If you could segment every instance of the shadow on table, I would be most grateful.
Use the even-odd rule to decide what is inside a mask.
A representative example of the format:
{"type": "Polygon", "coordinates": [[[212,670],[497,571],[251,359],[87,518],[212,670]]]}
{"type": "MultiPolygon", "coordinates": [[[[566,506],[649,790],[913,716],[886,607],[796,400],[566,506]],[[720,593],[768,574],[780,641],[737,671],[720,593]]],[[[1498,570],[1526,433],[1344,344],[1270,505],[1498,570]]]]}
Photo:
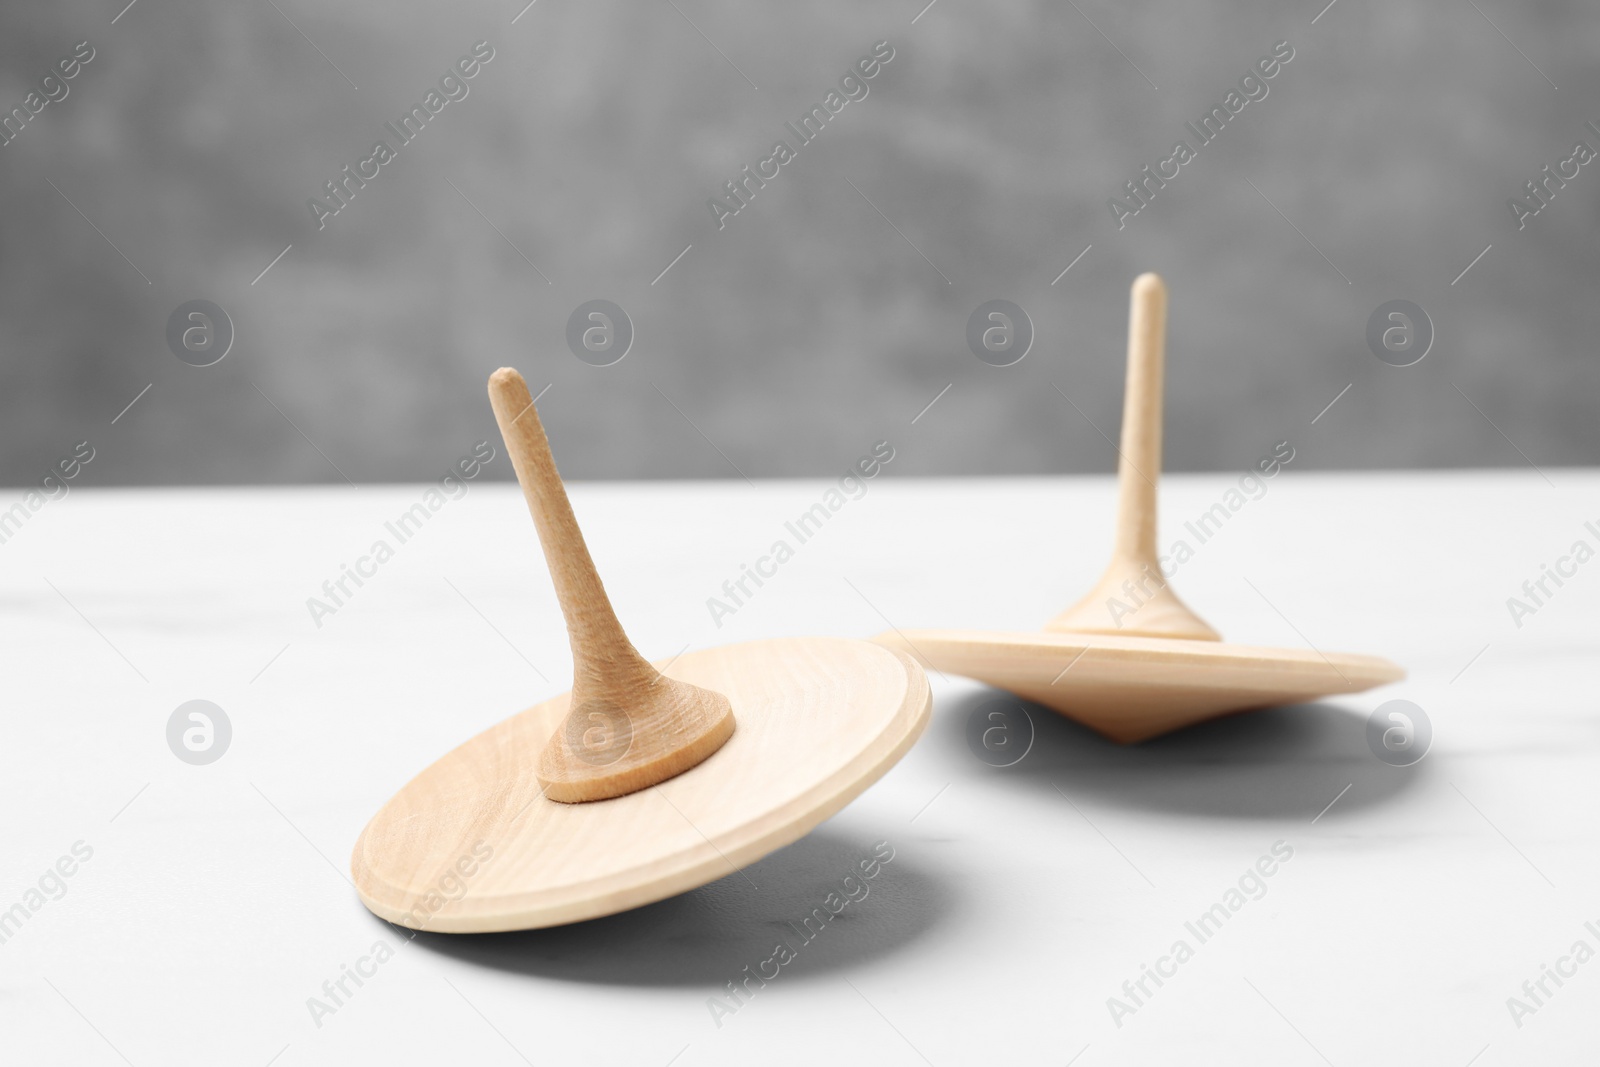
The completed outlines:
{"type": "Polygon", "coordinates": [[[1282,819],[1315,816],[1350,784],[1326,818],[1335,821],[1340,813],[1387,803],[1419,781],[1431,761],[1396,768],[1377,759],[1367,745],[1364,715],[1331,704],[1313,703],[1246,712],[1202,723],[1139,744],[1121,745],[1051,710],[999,690],[985,688],[950,702],[936,713],[928,741],[981,774],[1040,793],[1042,802],[1087,798],[1105,805],[1203,817],[1282,819]],[[989,767],[967,748],[968,719],[995,703],[1025,707],[1034,729],[1033,746],[1022,760],[1010,767],[989,767]]]}
{"type": "MultiPolygon", "coordinates": [[[[418,934],[415,945],[471,963],[515,973],[618,985],[720,987],[771,957],[780,938],[795,950],[796,958],[781,969],[777,982],[793,970],[797,975],[850,968],[863,961],[879,959],[928,932],[952,909],[954,891],[901,852],[871,880],[860,880],[858,861],[872,858],[874,842],[849,839],[824,827],[738,873],[681,895],[616,915],[550,929],[479,935],[418,934]],[[812,914],[849,874],[869,888],[866,896],[849,903],[806,941],[791,927],[812,914]]],[[[395,926],[396,937],[409,938],[412,932],[395,926]]]]}

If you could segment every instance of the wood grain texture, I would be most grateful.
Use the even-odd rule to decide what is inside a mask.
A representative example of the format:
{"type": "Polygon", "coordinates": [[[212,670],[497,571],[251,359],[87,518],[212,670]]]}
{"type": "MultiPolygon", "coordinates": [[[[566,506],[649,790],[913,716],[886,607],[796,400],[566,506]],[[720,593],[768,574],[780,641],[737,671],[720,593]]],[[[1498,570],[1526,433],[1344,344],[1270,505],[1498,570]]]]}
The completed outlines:
{"type": "Polygon", "coordinates": [[[725,695],[661,676],[635,649],[616,616],[586,546],[552,456],[548,441],[523,377],[513,368],[500,368],[488,380],[491,405],[533,519],[568,630],[574,665],[573,703],[566,721],[547,741],[540,756],[539,777],[549,799],[572,804],[618,797],[648,787],[693,767],[724,745],[735,729],[735,717],[725,695]]]}
{"type": "Polygon", "coordinates": [[[906,630],[881,633],[874,641],[912,655],[926,666],[980,680],[1057,711],[1120,743],[1137,742],[1220,715],[1366,690],[1405,677],[1405,671],[1383,657],[1232,645],[1218,642],[1118,636],[942,630],[906,630]]]}
{"type": "Polygon", "coordinates": [[[362,902],[379,917],[413,928],[449,932],[484,932],[553,926],[623,911],[714,881],[803,836],[879,779],[909,748],[927,725],[932,701],[925,676],[912,658],[871,643],[835,638],[802,638],[753,642],[684,654],[662,670],[670,677],[727,695],[740,725],[726,744],[702,763],[656,786],[613,799],[582,804],[553,803],[541,793],[534,758],[567,715],[571,693],[538,704],[471,739],[420,773],[378,812],[356,842],[350,866],[362,902]]]}

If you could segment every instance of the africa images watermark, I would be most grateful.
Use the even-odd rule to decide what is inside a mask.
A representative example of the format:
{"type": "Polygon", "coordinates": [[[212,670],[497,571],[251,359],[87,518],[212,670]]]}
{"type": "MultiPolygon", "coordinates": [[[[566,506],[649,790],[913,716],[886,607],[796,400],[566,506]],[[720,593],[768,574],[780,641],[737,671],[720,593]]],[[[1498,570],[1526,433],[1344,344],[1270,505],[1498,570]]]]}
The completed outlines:
{"type": "MultiPolygon", "coordinates": [[[[376,976],[380,967],[394,957],[398,950],[381,938],[372,944],[366,953],[356,959],[353,965],[341,963],[339,974],[323,982],[320,996],[307,997],[306,1007],[316,1028],[321,1029],[326,1017],[337,1014],[367,982],[376,976]]],[[[467,883],[493,858],[493,847],[480,839],[439,877],[433,888],[417,902],[417,906],[403,916],[407,923],[420,933],[429,918],[450,902],[461,899],[466,893],[467,883]]],[[[401,947],[415,937],[415,932],[401,947]]]]}
{"type": "Polygon", "coordinates": [[[51,103],[61,102],[69,95],[70,87],[66,83],[77,76],[85,65],[95,58],[96,52],[87,39],[73,46],[72,54],[62,58],[39,80],[37,87],[26,94],[20,107],[14,107],[0,119],[0,148],[8,145],[51,103]]]}
{"type": "Polygon", "coordinates": [[[881,472],[882,467],[894,459],[896,451],[886,439],[875,442],[870,453],[862,456],[838,480],[838,485],[825,491],[821,500],[784,525],[786,532],[794,537],[795,546],[782,536],[770,546],[768,553],[757,558],[754,564],[742,564],[739,576],[723,581],[722,590],[726,600],[716,596],[707,598],[706,605],[715,626],[721,628],[723,617],[733,615],[753,597],[750,582],[758,589],[777,574],[780,566],[794,557],[797,545],[803,545],[820,531],[824,524],[850,501],[862,499],[868,491],[867,482],[881,472]]]}
{"type": "MultiPolygon", "coordinates": [[[[1236,886],[1227,888],[1221,899],[1194,920],[1184,924],[1186,931],[1195,938],[1196,946],[1205,944],[1216,936],[1230,919],[1244,908],[1249,901],[1262,899],[1268,891],[1267,880],[1294,856],[1294,848],[1282,840],[1272,843],[1270,855],[1264,854],[1237,879],[1236,886]]],[[[1164,980],[1176,977],[1180,966],[1194,957],[1196,950],[1185,938],[1179,938],[1172,944],[1168,953],[1157,958],[1153,967],[1141,962],[1139,978],[1124,981],[1121,991],[1124,997],[1110,996],[1105,1003],[1118,1030],[1122,1027],[1124,1017],[1138,1013],[1164,984],[1164,980]]]]}
{"type": "MultiPolygon", "coordinates": [[[[871,89],[868,84],[896,54],[887,39],[876,42],[871,53],[858,60],[851,69],[840,78],[838,89],[830,89],[820,104],[813,105],[800,119],[798,128],[793,122],[785,122],[785,127],[802,148],[818,137],[830,120],[840,114],[849,103],[865,99],[871,89]]],[[[725,183],[723,187],[726,199],[708,198],[707,205],[717,223],[718,230],[725,228],[727,219],[739,213],[769,181],[777,178],[783,167],[798,158],[798,151],[785,140],[777,140],[768,157],[757,162],[753,171],[748,163],[742,168],[738,177],[725,183]]]]}
{"type": "Polygon", "coordinates": [[[0,946],[8,943],[34,915],[43,910],[47,903],[62,899],[68,892],[67,880],[75,875],[82,864],[86,864],[93,856],[94,849],[81,839],[70,845],[69,854],[62,855],[38,877],[35,884],[24,891],[19,901],[0,913],[0,946]]]}
{"type": "Polygon", "coordinates": [[[470,853],[465,853],[439,877],[433,889],[419,900],[413,908],[402,916],[405,925],[418,930],[426,929],[427,921],[450,903],[460,900],[465,896],[468,882],[493,858],[494,848],[487,842],[481,839],[472,846],[470,853]]]}
{"type": "MultiPolygon", "coordinates": [[[[1552,201],[1557,190],[1564,188],[1567,182],[1578,177],[1582,167],[1597,158],[1597,151],[1582,139],[1574,143],[1569,156],[1557,163],[1554,169],[1547,163],[1543,166],[1538,177],[1524,184],[1525,199],[1509,198],[1508,205],[1521,230],[1526,227],[1528,219],[1537,215],[1552,201]]],[[[1585,125],[1600,138],[1600,126],[1590,119],[1585,125]]]]}
{"type": "Polygon", "coordinates": [[[486,40],[472,45],[470,54],[462,57],[440,78],[437,88],[430,87],[420,103],[416,103],[396,122],[384,122],[384,129],[395,138],[397,145],[393,147],[383,138],[373,144],[370,154],[356,163],[353,170],[349,163],[340,168],[342,177],[324,183],[327,201],[314,197],[308,199],[308,206],[321,231],[325,226],[327,219],[340,213],[366,184],[380,175],[381,167],[398,158],[398,152],[420,134],[430,120],[441,113],[450,102],[464,100],[470,93],[469,81],[481,72],[482,66],[494,59],[495,51],[486,40]]]}
{"type": "Polygon", "coordinates": [[[1109,198],[1107,204],[1120,231],[1128,219],[1142,211],[1165,184],[1179,176],[1182,167],[1198,157],[1199,150],[1217,138],[1229,121],[1241,113],[1248,103],[1265,99],[1269,92],[1268,81],[1280,73],[1282,66],[1294,59],[1295,51],[1287,40],[1276,42],[1270,55],[1263,57],[1240,79],[1238,89],[1229,89],[1221,105],[1214,105],[1200,120],[1199,126],[1187,121],[1185,127],[1198,143],[1192,147],[1185,138],[1176,142],[1169,157],[1156,163],[1154,169],[1148,164],[1143,167],[1138,177],[1125,183],[1124,189],[1127,199],[1109,198]]]}
{"type": "Polygon", "coordinates": [[[719,1029],[723,1026],[723,1018],[738,1013],[769,982],[778,978],[782,968],[798,958],[799,951],[817,937],[849,904],[864,901],[871,890],[866,883],[879,875],[883,867],[895,858],[895,850],[886,840],[874,844],[871,857],[861,859],[856,866],[860,878],[854,873],[844,876],[838,888],[829,892],[821,904],[798,922],[791,921],[787,924],[796,943],[792,948],[788,936],[776,943],[770,956],[754,965],[746,965],[736,977],[725,984],[726,996],[712,995],[705,1000],[712,1020],[719,1029]]]}
{"type": "MultiPolygon", "coordinates": [[[[1512,1021],[1518,1030],[1524,1026],[1524,1016],[1535,1015],[1565,984],[1564,979],[1571,979],[1577,975],[1579,967],[1595,957],[1597,951],[1585,938],[1579,938],[1571,946],[1568,954],[1558,957],[1553,968],[1549,964],[1541,963],[1540,976],[1524,981],[1521,988],[1522,998],[1512,996],[1507,998],[1506,1005],[1512,1021]],[[1549,987],[1553,981],[1555,989],[1549,987]]],[[[1600,929],[1594,921],[1586,921],[1583,928],[1600,942],[1600,929]]]]}
{"type": "MultiPolygon", "coordinates": [[[[1229,487],[1221,499],[1183,527],[1203,546],[1219,532],[1227,521],[1251,502],[1263,499],[1269,490],[1267,480],[1272,478],[1294,459],[1296,450],[1286,441],[1277,443],[1272,453],[1258,461],[1253,469],[1240,476],[1237,488],[1229,487]]],[[[1119,629],[1123,627],[1123,619],[1134,614],[1154,597],[1196,553],[1188,541],[1180,538],[1156,561],[1160,573],[1153,573],[1147,565],[1138,581],[1125,580],[1121,590],[1126,599],[1111,597],[1106,600],[1107,613],[1119,629]]]]}
{"type": "MultiPolygon", "coordinates": [[[[438,483],[425,490],[421,499],[393,520],[384,523],[384,530],[395,539],[396,545],[404,545],[436,514],[450,501],[460,499],[468,493],[471,482],[496,455],[495,449],[486,441],[478,441],[469,455],[462,457],[438,483]]],[[[379,567],[393,558],[397,549],[381,536],[373,542],[367,553],[357,558],[354,565],[340,564],[340,575],[322,582],[321,590],[325,599],[313,596],[307,598],[305,605],[317,630],[323,626],[325,618],[336,614],[368,580],[377,575],[379,567]]]]}
{"type": "MultiPolygon", "coordinates": [[[[1577,576],[1579,567],[1595,557],[1596,551],[1589,541],[1580,537],[1570,547],[1568,553],[1556,558],[1554,565],[1542,564],[1540,573],[1536,578],[1525,580],[1522,584],[1521,591],[1526,600],[1515,596],[1507,598],[1506,605],[1516,629],[1522,629],[1524,617],[1536,614],[1567,581],[1577,576]],[[1550,583],[1554,584],[1555,590],[1550,589],[1550,583]]],[[[1592,521],[1585,523],[1584,529],[1600,543],[1600,527],[1592,521]]]]}
{"type": "Polygon", "coordinates": [[[70,493],[70,483],[95,456],[95,448],[86,440],[74,445],[72,453],[62,458],[39,480],[37,488],[30,488],[19,501],[0,513],[0,545],[8,542],[30,518],[52,500],[64,498],[70,493]]]}
{"type": "Polygon", "coordinates": [[[212,701],[197,699],[181,703],[170,715],[165,728],[165,735],[169,749],[179,760],[192,766],[206,766],[222,758],[230,747],[233,734],[231,719],[223,709],[212,701]]]}

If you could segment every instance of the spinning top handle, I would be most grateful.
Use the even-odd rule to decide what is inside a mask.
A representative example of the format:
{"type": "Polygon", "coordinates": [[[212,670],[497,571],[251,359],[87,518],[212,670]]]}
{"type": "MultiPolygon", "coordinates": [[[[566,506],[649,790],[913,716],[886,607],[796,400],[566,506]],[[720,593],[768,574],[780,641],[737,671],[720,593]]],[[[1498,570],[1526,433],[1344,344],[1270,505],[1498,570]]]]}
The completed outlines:
{"type": "Polygon", "coordinates": [[[1136,279],[1131,290],[1125,398],[1120,447],[1118,516],[1114,555],[1120,558],[1153,563],[1157,558],[1157,487],[1162,465],[1162,434],[1167,290],[1161,277],[1147,272],[1136,279]]]}
{"type": "Polygon", "coordinates": [[[550,450],[549,443],[523,377],[514,368],[500,368],[491,376],[488,388],[491,404],[534,522],[568,630],[574,661],[574,689],[624,694],[655,682],[659,675],[632,646],[618,620],[593,563],[550,450]]]}

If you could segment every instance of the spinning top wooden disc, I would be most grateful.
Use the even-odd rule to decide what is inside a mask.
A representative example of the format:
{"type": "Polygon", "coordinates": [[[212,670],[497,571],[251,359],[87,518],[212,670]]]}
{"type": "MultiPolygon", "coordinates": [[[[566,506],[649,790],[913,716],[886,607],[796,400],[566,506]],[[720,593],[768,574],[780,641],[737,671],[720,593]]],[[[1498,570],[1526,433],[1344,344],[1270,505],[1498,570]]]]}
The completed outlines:
{"type": "Polygon", "coordinates": [[[890,648],[907,651],[927,665],[984,682],[1055,710],[1121,743],[1137,742],[1214,717],[1252,709],[1304,702],[1331,695],[1360,691],[1403,678],[1405,672],[1390,661],[1374,656],[1268,648],[1176,639],[1039,632],[1027,633],[939,630],[909,630],[882,634],[873,639],[890,648]]]}
{"type": "Polygon", "coordinates": [[[926,727],[931,703],[926,677],[911,659],[862,640],[807,638],[755,642],[684,654],[666,670],[670,676],[726,694],[739,725],[724,747],[699,765],[652,788],[594,803],[564,804],[544,798],[532,762],[568,713],[570,693],[538,704],[475,737],[412,779],[371,821],[356,844],[352,864],[355,884],[366,907],[384,919],[417,929],[465,933],[537,928],[630,910],[721,878],[798,839],[845,806],[896,763],[926,727]],[[479,841],[491,852],[483,863],[472,859],[479,841]],[[464,856],[474,871],[465,877],[455,867],[464,856]]]}
{"type": "Polygon", "coordinates": [[[525,384],[517,372],[503,368],[490,379],[491,402],[534,519],[567,624],[574,657],[574,690],[527,709],[458,747],[417,776],[378,812],[357,841],[351,861],[354,885],[366,906],[380,917],[409,927],[444,932],[489,932],[556,925],[623,911],[718,879],[801,837],[875,782],[905,753],[927,724],[932,701],[922,668],[906,655],[867,642],[830,638],[771,640],[687,653],[659,669],[638,655],[618,622],[582,538],[525,384]]]}
{"type": "Polygon", "coordinates": [[[1146,273],[1134,282],[1131,301],[1127,382],[1119,466],[1119,513],[1113,559],[1099,582],[1080,602],[1047,623],[1043,632],[996,633],[966,630],[888,631],[873,640],[912,655],[927,666],[971,677],[1049,707],[1120,742],[1136,742],[1219,715],[1360,691],[1405,677],[1403,669],[1382,657],[1223,644],[1215,631],[1176,597],[1158,561],[1156,483],[1160,472],[1166,293],[1160,277],[1146,273]]]}

